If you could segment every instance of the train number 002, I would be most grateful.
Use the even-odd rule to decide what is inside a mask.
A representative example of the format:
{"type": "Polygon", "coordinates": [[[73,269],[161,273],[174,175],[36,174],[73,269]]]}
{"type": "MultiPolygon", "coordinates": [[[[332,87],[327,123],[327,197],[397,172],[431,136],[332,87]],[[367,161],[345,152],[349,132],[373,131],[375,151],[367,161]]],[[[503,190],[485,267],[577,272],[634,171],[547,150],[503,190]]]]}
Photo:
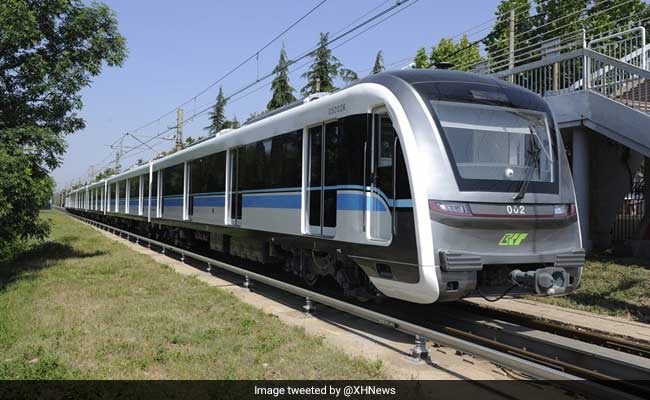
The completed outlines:
{"type": "Polygon", "coordinates": [[[525,206],[521,205],[508,205],[506,208],[507,213],[511,215],[525,215],[526,213],[525,206]]]}

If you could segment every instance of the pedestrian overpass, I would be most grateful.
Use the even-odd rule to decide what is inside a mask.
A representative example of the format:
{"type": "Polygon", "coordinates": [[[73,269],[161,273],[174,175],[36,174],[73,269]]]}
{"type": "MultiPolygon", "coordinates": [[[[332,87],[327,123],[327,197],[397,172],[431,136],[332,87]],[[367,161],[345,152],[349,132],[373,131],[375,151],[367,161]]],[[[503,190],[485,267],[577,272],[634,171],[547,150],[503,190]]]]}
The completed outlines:
{"type": "Polygon", "coordinates": [[[512,51],[501,60],[497,57],[469,69],[474,72],[488,74],[522,86],[544,97],[552,108],[565,141],[573,172],[585,247],[589,250],[614,249],[650,258],[650,185],[644,183],[650,175],[650,59],[650,45],[646,43],[644,28],[635,28],[587,41],[584,29],[575,37],[567,36],[525,49],[514,57],[512,51]],[[629,224],[625,235],[617,235],[621,230],[619,225],[629,224]],[[639,171],[645,157],[645,171],[639,171]],[[634,190],[642,192],[631,196],[634,190]]]}

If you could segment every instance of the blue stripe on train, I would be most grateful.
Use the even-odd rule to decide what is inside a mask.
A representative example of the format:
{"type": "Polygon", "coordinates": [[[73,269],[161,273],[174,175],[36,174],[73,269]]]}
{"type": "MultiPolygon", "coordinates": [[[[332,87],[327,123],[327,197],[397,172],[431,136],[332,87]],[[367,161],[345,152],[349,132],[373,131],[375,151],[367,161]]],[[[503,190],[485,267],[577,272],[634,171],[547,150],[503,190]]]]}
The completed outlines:
{"type": "MultiPolygon", "coordinates": [[[[300,209],[301,205],[301,194],[293,193],[288,194],[279,194],[258,196],[244,194],[242,206],[246,208],[271,208],[294,209],[300,209]]],[[[364,195],[360,193],[337,193],[337,209],[345,211],[360,211],[364,210],[364,195]]],[[[202,197],[196,196],[194,199],[194,207],[198,208],[205,207],[225,207],[225,196],[206,196],[202,197]]],[[[182,207],[183,203],[182,197],[171,197],[169,198],[164,198],[163,203],[165,207],[182,207]]],[[[395,202],[395,207],[412,207],[412,199],[400,199],[395,202]]],[[[386,205],[378,198],[374,198],[374,209],[380,211],[387,211],[386,205]]],[[[370,208],[370,198],[366,207],[370,208]]],[[[155,204],[155,200],[152,200],[152,204],[155,204]]],[[[389,200],[391,206],[393,201],[389,200]]]]}
{"type": "Polygon", "coordinates": [[[194,197],[193,203],[195,208],[198,207],[225,207],[225,196],[208,196],[206,197],[194,197]]]}
{"type": "Polygon", "coordinates": [[[172,197],[170,198],[164,198],[163,201],[163,206],[166,207],[182,207],[183,205],[183,198],[181,197],[172,197]]]}
{"type": "Polygon", "coordinates": [[[301,194],[280,194],[278,195],[255,196],[247,195],[243,195],[242,205],[243,207],[258,208],[273,208],[296,209],[300,209],[301,205],[301,194]]]}

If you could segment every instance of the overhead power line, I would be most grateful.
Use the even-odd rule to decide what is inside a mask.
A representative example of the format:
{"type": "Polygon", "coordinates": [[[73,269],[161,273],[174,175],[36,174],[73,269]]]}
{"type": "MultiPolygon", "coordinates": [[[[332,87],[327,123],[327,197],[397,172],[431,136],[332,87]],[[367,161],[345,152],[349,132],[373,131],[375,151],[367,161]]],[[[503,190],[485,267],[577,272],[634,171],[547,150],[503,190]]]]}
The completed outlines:
{"type": "MultiPolygon", "coordinates": [[[[329,40],[325,45],[330,46],[339,41],[347,36],[380,19],[395,10],[411,2],[415,3],[420,0],[398,0],[396,3],[380,12],[349,29],[329,40]]],[[[275,69],[238,89],[226,97],[226,101],[249,89],[259,83],[275,75],[275,69]]],[[[296,58],[288,61],[284,68],[287,69],[291,66],[310,56],[319,47],[317,45],[296,58]]],[[[144,141],[140,146],[136,146],[136,149],[141,146],[149,143],[159,137],[176,128],[174,125],[161,132],[149,139],[144,141]]],[[[211,109],[213,105],[210,105],[193,114],[187,118],[188,121],[192,120],[211,109]]],[[[125,152],[124,155],[136,150],[132,149],[125,152]]],[[[388,18],[384,18],[381,22],[385,21],[388,18]]]]}

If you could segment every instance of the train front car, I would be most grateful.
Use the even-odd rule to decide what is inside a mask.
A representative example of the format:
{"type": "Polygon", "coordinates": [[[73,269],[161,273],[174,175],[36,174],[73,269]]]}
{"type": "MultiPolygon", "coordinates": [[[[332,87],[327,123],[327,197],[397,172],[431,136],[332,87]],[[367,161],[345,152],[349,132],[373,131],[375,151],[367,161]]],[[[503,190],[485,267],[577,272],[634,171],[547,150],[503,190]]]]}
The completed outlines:
{"type": "MultiPolygon", "coordinates": [[[[452,71],[405,70],[374,78],[393,92],[404,106],[415,144],[405,150],[412,188],[419,185],[425,187],[428,210],[427,220],[417,212],[417,203],[423,203],[414,189],[415,224],[427,224],[431,230],[430,243],[419,233],[420,276],[425,278],[432,266],[422,262],[430,253],[434,260],[437,301],[455,300],[462,297],[536,294],[541,295],[561,295],[575,290],[579,283],[585,256],[582,246],[573,183],[561,136],[548,106],[541,97],[520,87],[492,78],[452,71]]],[[[380,284],[381,291],[391,290],[380,284]]]]}

